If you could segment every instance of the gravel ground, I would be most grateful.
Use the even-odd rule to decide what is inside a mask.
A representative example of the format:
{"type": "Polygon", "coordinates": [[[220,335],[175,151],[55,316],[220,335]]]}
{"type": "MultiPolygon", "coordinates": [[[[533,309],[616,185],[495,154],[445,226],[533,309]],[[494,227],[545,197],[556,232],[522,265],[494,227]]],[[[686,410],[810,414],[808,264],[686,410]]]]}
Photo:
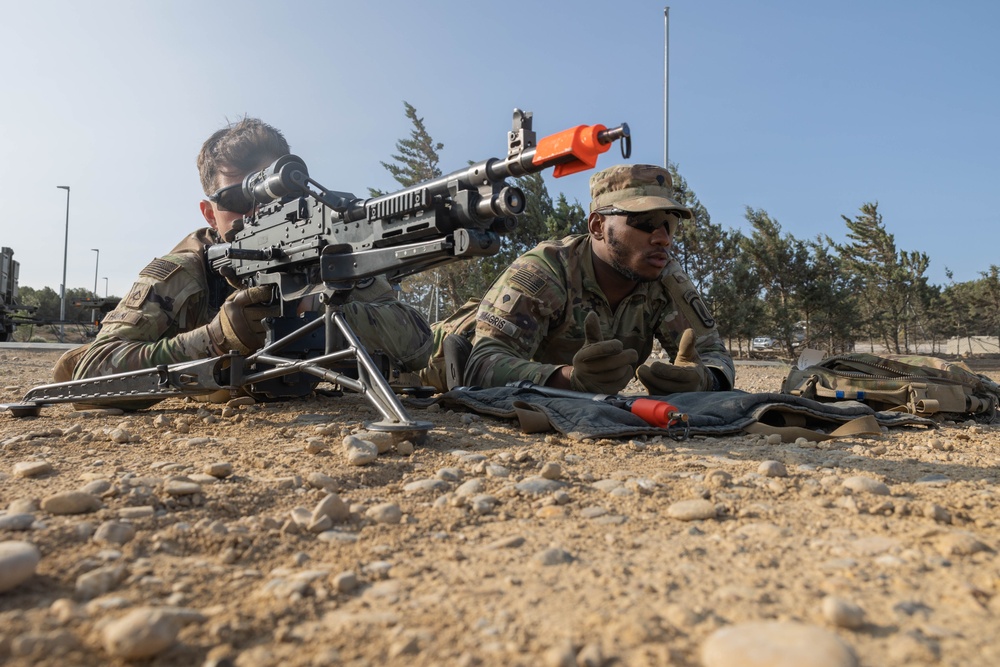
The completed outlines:
{"type": "MultiPolygon", "coordinates": [[[[0,415],[0,662],[13,665],[478,665],[872,666],[1000,665],[1000,562],[997,558],[1000,430],[991,425],[945,423],[937,430],[894,430],[879,437],[774,445],[759,437],[577,441],[557,435],[523,435],[515,424],[437,410],[412,410],[414,417],[435,423],[427,444],[383,443],[378,457],[352,438],[375,413],[357,396],[228,407],[170,399],[148,411],[115,416],[47,407],[37,419],[0,415]]],[[[47,380],[56,352],[0,351],[4,403],[47,380]]],[[[777,391],[786,368],[740,365],[737,386],[748,391],[777,391]]]]}

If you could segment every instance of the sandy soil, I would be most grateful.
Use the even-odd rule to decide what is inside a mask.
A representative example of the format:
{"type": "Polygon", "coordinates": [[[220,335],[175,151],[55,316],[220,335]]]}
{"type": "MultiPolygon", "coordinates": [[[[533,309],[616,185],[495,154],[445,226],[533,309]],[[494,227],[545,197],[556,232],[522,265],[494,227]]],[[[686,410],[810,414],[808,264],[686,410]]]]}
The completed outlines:
{"type": "MultiPolygon", "coordinates": [[[[426,445],[399,444],[366,465],[350,465],[341,440],[376,415],[358,396],[228,408],[171,399],[148,411],[121,415],[80,413],[68,407],[46,408],[38,418],[0,417],[0,542],[32,542],[42,555],[34,574],[0,595],[0,662],[15,665],[125,665],[129,656],[150,665],[707,665],[1000,665],[1000,528],[997,524],[1000,429],[971,422],[821,443],[770,444],[758,437],[579,442],[557,435],[523,435],[513,424],[443,411],[411,410],[435,425],[426,445]],[[761,662],[728,631],[742,629],[778,647],[761,662]]],[[[1,402],[15,401],[29,387],[46,381],[57,352],[0,351],[1,402]]],[[[739,365],[738,389],[777,392],[784,368],[739,365]]]]}

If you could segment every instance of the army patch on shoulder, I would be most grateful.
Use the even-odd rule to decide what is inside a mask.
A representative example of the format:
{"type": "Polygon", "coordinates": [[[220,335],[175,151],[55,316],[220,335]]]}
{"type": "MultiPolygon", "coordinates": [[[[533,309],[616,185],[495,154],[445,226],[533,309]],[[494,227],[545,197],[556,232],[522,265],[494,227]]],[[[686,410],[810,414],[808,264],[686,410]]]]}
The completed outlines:
{"type": "Polygon", "coordinates": [[[525,268],[518,268],[508,280],[529,296],[535,296],[544,288],[545,284],[544,279],[525,268]]]}
{"type": "Polygon", "coordinates": [[[700,296],[695,290],[691,289],[684,293],[684,299],[696,314],[704,325],[709,329],[715,328],[715,320],[700,296]]]}
{"type": "Polygon", "coordinates": [[[480,310],[477,316],[477,321],[482,322],[506,335],[513,337],[517,337],[520,332],[520,327],[509,321],[495,314],[480,310]]]}
{"type": "Polygon", "coordinates": [[[160,280],[165,280],[174,273],[182,268],[180,265],[164,258],[157,258],[152,261],[140,272],[139,276],[145,276],[160,280]]]}
{"type": "Polygon", "coordinates": [[[152,289],[151,285],[136,282],[127,295],[121,301],[122,306],[133,309],[139,309],[148,299],[152,289]]]}
{"type": "Polygon", "coordinates": [[[139,324],[143,318],[143,313],[135,311],[114,310],[106,315],[102,321],[102,325],[122,322],[133,326],[139,324]]]}

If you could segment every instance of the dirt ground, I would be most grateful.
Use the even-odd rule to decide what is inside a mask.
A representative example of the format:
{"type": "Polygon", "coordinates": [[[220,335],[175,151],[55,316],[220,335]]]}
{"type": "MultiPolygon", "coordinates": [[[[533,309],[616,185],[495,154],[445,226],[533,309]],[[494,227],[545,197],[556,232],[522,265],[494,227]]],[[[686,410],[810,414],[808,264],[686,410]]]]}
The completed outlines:
{"type": "MultiPolygon", "coordinates": [[[[0,663],[15,665],[552,665],[706,665],[900,666],[1000,664],[1000,532],[996,515],[1000,497],[1000,430],[994,425],[945,423],[937,430],[899,429],[874,437],[777,444],[757,436],[581,442],[551,434],[524,435],[515,423],[444,411],[410,409],[415,418],[433,422],[428,444],[399,443],[365,465],[352,464],[342,441],[377,415],[360,397],[351,395],[228,408],[172,399],[141,413],[94,414],[53,406],[34,419],[0,414],[0,544],[0,584],[16,575],[2,544],[29,542],[41,553],[35,572],[0,595],[0,663]]],[[[45,382],[58,352],[0,350],[1,402],[15,401],[30,387],[45,382]]],[[[786,368],[739,365],[738,389],[777,392],[786,368]]]]}

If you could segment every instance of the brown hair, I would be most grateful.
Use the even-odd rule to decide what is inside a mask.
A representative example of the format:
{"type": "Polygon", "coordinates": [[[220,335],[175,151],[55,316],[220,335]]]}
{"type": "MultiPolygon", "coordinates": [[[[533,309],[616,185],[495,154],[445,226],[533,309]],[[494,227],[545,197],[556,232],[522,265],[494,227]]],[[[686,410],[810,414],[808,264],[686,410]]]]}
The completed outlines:
{"type": "Polygon", "coordinates": [[[235,123],[231,123],[211,135],[204,143],[197,157],[197,165],[203,189],[206,195],[212,194],[217,188],[217,177],[222,172],[232,172],[247,173],[258,168],[262,160],[272,156],[276,159],[291,152],[289,146],[283,135],[278,129],[255,118],[245,117],[235,123]]]}

